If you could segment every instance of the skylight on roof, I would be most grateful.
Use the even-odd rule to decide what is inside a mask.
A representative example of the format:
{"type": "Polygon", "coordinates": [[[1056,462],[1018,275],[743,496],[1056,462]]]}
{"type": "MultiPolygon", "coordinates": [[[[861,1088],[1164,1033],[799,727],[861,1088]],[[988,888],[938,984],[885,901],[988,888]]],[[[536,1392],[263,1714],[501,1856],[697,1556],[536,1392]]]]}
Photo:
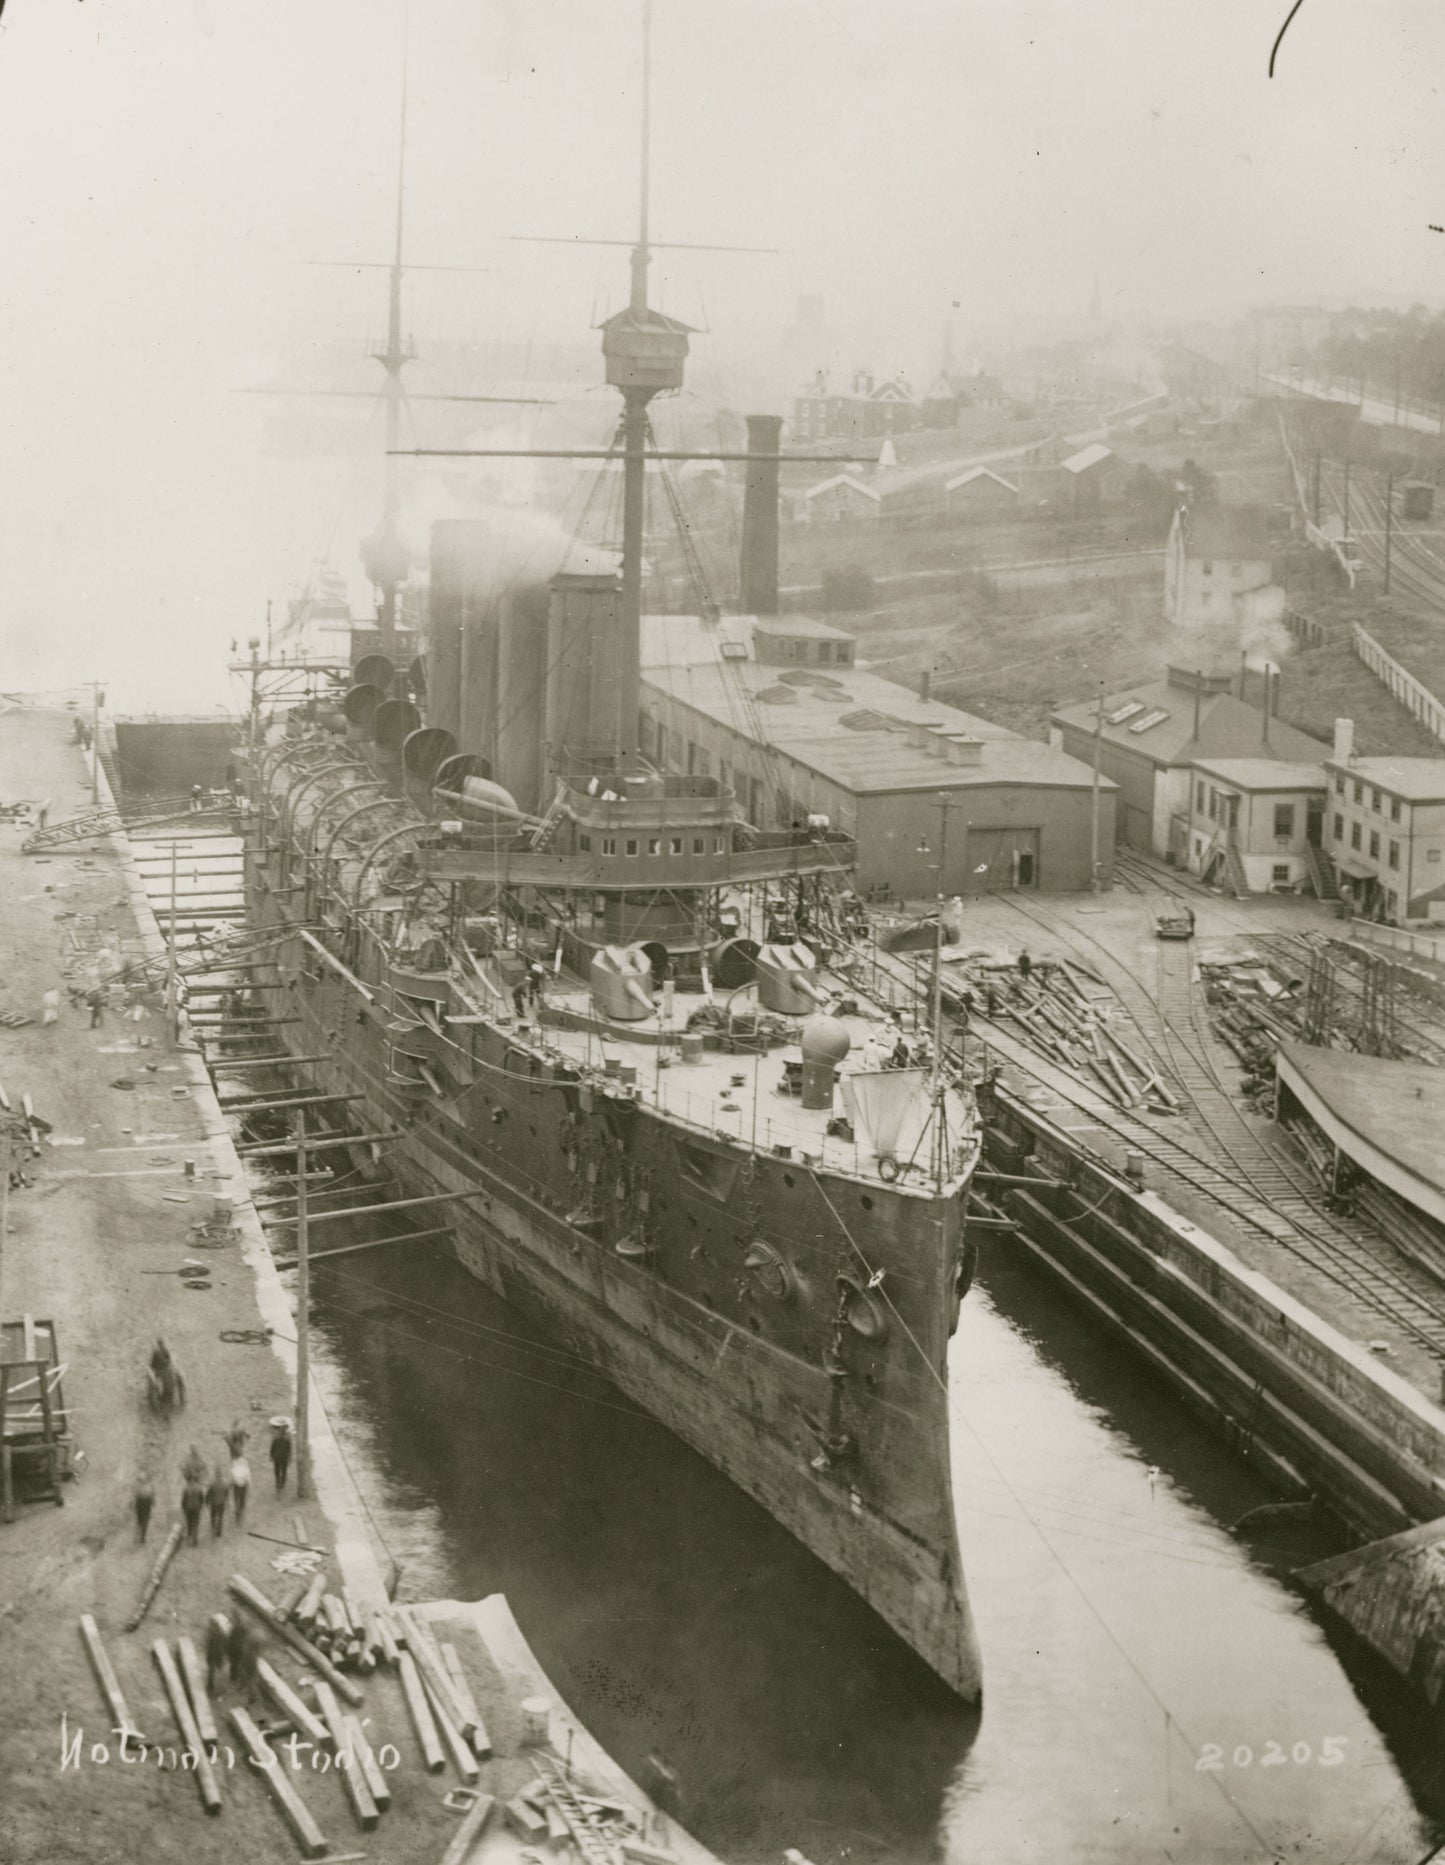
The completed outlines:
{"type": "Polygon", "coordinates": [[[1131,700],[1120,706],[1106,716],[1106,722],[1111,725],[1118,725],[1133,717],[1143,710],[1144,702],[1137,700],[1131,700]]]}
{"type": "Polygon", "coordinates": [[[748,657],[746,644],[740,641],[732,640],[724,640],[721,644],[721,659],[735,661],[745,661],[748,657]]]}
{"type": "Polygon", "coordinates": [[[1130,724],[1128,730],[1133,734],[1142,734],[1168,719],[1170,715],[1168,709],[1156,709],[1145,713],[1143,717],[1130,724]]]}

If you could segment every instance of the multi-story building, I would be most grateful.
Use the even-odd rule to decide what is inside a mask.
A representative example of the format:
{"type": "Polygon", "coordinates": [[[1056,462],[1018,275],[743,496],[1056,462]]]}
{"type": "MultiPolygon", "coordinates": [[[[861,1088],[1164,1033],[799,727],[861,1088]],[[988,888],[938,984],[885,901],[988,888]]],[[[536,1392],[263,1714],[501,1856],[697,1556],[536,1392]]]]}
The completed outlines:
{"type": "Polygon", "coordinates": [[[1262,513],[1243,509],[1197,510],[1182,507],[1175,513],[1165,552],[1165,613],[1170,622],[1185,628],[1230,622],[1242,625],[1272,616],[1282,604],[1282,594],[1272,580],[1272,568],[1262,513]]]}
{"type": "Polygon", "coordinates": [[[1445,919],[1445,758],[1352,755],[1353,731],[1351,721],[1337,721],[1334,754],[1324,762],[1329,781],[1325,846],[1339,873],[1341,894],[1362,917],[1379,917],[1393,923],[1445,919]]]}
{"type": "Polygon", "coordinates": [[[876,382],[871,372],[857,371],[846,393],[833,387],[825,372],[820,371],[808,390],[794,398],[791,426],[792,437],[800,442],[830,439],[867,440],[910,431],[922,424],[922,406],[900,376],[876,382]]]}

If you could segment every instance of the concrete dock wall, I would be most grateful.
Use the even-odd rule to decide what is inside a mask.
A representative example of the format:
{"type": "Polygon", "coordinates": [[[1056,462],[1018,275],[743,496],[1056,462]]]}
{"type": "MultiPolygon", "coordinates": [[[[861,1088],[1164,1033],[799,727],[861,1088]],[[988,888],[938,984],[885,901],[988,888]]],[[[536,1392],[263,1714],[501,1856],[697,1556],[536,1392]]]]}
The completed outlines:
{"type": "Polygon", "coordinates": [[[1273,1465],[1276,1479],[1310,1489],[1364,1536],[1389,1535],[1445,1512],[1445,1412],[1152,1193],[1138,1190],[1080,1154],[1070,1138],[1025,1104],[1001,1093],[989,1125],[988,1165],[1067,1188],[999,1192],[999,1202],[1024,1225],[1019,1239],[1049,1271],[1085,1293],[1100,1318],[1123,1330],[1187,1402],[1211,1415],[1242,1450],[1273,1465]]]}

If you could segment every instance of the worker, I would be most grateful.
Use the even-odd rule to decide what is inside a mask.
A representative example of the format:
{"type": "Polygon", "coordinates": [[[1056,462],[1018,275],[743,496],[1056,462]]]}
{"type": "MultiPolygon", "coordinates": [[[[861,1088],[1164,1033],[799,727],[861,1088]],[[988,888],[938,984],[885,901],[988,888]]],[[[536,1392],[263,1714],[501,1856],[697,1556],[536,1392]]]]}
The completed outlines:
{"type": "Polygon", "coordinates": [[[182,1475],[185,1482],[202,1485],[207,1473],[206,1461],[193,1443],[182,1466],[182,1475]]]}
{"type": "Polygon", "coordinates": [[[257,1653],[254,1639],[248,1627],[238,1616],[232,1621],[228,1638],[228,1665],[232,1685],[248,1697],[252,1694],[257,1664],[257,1653]]]}
{"type": "Polygon", "coordinates": [[[204,796],[203,787],[198,783],[194,783],[190,791],[190,809],[192,813],[199,813],[203,807],[204,796]]]}
{"type": "Polygon", "coordinates": [[[60,1009],[60,994],[58,988],[52,986],[42,994],[42,1023],[47,1026],[55,1024],[58,1020],[60,1009]]]}
{"type": "Polygon", "coordinates": [[[91,1012],[90,1029],[102,1026],[105,995],[101,987],[97,984],[86,993],[85,1001],[91,1012]]]}
{"type": "Polygon", "coordinates": [[[245,1510],[251,1482],[250,1466],[244,1455],[235,1455],[232,1460],[230,1468],[230,1481],[234,1515],[238,1530],[243,1526],[245,1510]]]}
{"type": "Polygon", "coordinates": [[[186,1483],[182,1493],[181,1505],[185,1524],[187,1542],[193,1547],[198,1545],[199,1529],[202,1511],[205,1504],[206,1492],[198,1481],[191,1480],[186,1483]]]}
{"type": "Polygon", "coordinates": [[[225,1466],[218,1464],[213,1473],[207,1492],[207,1500],[214,1540],[222,1535],[226,1508],[230,1487],[229,1477],[225,1466]]]}
{"type": "Polygon", "coordinates": [[[133,1504],[138,1533],[138,1541],[143,1544],[147,1537],[149,1523],[154,1505],[154,1490],[147,1476],[142,1475],[135,1488],[133,1504]]]}
{"type": "Polygon", "coordinates": [[[1021,980],[1027,984],[1033,967],[1033,962],[1026,947],[1020,950],[1017,962],[1017,967],[1021,980]]]}
{"type": "Polygon", "coordinates": [[[237,1420],[233,1420],[233,1424],[223,1436],[231,1459],[242,1457],[250,1432],[237,1420]]]}
{"type": "Polygon", "coordinates": [[[206,1638],[206,1654],[208,1691],[216,1692],[218,1674],[229,1667],[229,1628],[221,1614],[214,1614],[208,1622],[206,1638]]]}
{"type": "Polygon", "coordinates": [[[273,1424],[273,1434],[270,1447],[270,1454],[275,1476],[277,1495],[282,1494],[291,1460],[293,1445],[290,1420],[282,1417],[273,1424]]]}
{"type": "Polygon", "coordinates": [[[37,817],[37,828],[44,830],[47,826],[51,803],[48,799],[40,804],[37,817]]]}

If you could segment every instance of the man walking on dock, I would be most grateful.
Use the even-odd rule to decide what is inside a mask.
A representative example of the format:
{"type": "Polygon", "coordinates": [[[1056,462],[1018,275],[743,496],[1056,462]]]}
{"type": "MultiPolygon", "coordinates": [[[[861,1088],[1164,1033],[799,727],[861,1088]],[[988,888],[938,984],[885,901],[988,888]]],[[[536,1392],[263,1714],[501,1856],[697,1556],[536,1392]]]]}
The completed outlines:
{"type": "Polygon", "coordinates": [[[213,1474],[207,1492],[207,1500],[214,1539],[222,1535],[226,1507],[230,1490],[230,1480],[224,1467],[218,1464],[213,1474]]]}
{"type": "Polygon", "coordinates": [[[104,994],[97,984],[87,994],[85,1000],[91,1011],[90,1029],[94,1029],[102,1025],[103,1018],[104,994]]]}
{"type": "Polygon", "coordinates": [[[198,1545],[199,1527],[205,1500],[205,1492],[198,1480],[188,1480],[182,1494],[182,1510],[186,1528],[187,1542],[193,1547],[198,1545]]]}
{"type": "Polygon", "coordinates": [[[293,1444],[289,1419],[281,1418],[273,1421],[270,1453],[276,1484],[276,1494],[282,1494],[291,1460],[293,1444]]]}
{"type": "Polygon", "coordinates": [[[235,1520],[238,1530],[243,1526],[245,1510],[251,1482],[250,1466],[243,1454],[234,1456],[231,1464],[230,1479],[235,1520]]]}

